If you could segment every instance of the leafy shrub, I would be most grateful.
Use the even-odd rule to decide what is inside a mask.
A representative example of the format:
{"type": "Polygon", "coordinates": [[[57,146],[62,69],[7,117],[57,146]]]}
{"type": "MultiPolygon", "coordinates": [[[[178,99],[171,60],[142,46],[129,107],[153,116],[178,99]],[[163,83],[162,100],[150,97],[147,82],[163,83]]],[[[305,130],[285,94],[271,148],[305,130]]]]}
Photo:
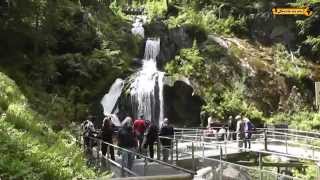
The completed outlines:
{"type": "Polygon", "coordinates": [[[184,25],[192,25],[196,26],[200,29],[204,29],[206,32],[211,33],[221,34],[225,35],[229,35],[233,33],[232,30],[237,30],[240,31],[236,33],[246,33],[247,29],[246,28],[245,19],[241,18],[237,21],[233,16],[229,16],[226,18],[221,18],[217,17],[216,12],[217,12],[217,8],[209,9],[204,9],[200,11],[197,11],[189,7],[185,7],[184,9],[180,11],[179,15],[176,17],[171,16],[167,21],[168,26],[169,28],[173,28],[178,27],[184,25]]]}
{"type": "Polygon", "coordinates": [[[289,54],[283,45],[279,44],[276,44],[273,48],[275,65],[278,71],[283,74],[289,77],[291,77],[297,79],[301,79],[301,78],[309,76],[311,73],[311,71],[304,60],[297,58],[293,55],[289,54]]]}
{"type": "Polygon", "coordinates": [[[147,11],[149,19],[151,19],[151,20],[157,17],[163,17],[165,15],[165,11],[166,13],[168,6],[167,8],[166,0],[162,0],[158,1],[147,1],[145,5],[145,7],[147,11]]]}
{"type": "Polygon", "coordinates": [[[290,124],[288,125],[295,129],[307,130],[314,129],[319,129],[320,127],[320,116],[318,113],[306,111],[301,111],[293,114],[283,113],[279,113],[272,116],[267,120],[268,123],[273,124],[277,124],[281,123],[290,124]]]}
{"type": "Polygon", "coordinates": [[[169,74],[174,74],[178,72],[182,75],[193,78],[200,77],[202,73],[201,69],[203,69],[204,64],[204,60],[201,56],[196,44],[195,40],[192,48],[181,49],[179,55],[176,56],[174,60],[167,64],[165,68],[169,74]]]}
{"type": "Polygon", "coordinates": [[[50,126],[44,120],[45,118],[31,109],[28,104],[25,98],[15,83],[2,73],[0,73],[1,84],[0,85],[1,93],[0,100],[6,104],[7,108],[1,113],[0,120],[0,157],[0,178],[11,179],[70,179],[74,177],[83,178],[89,178],[95,176],[95,173],[90,169],[86,167],[85,161],[82,152],[76,145],[73,137],[65,131],[58,133],[54,132],[50,126]]]}

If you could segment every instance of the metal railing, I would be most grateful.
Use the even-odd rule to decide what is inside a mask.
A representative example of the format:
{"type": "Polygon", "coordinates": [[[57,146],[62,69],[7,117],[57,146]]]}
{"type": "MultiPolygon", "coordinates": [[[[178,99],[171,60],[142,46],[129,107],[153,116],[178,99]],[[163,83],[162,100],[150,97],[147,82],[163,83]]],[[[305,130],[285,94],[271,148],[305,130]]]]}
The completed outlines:
{"type": "MultiPolygon", "coordinates": [[[[251,144],[264,143],[264,151],[268,151],[268,149],[274,151],[279,151],[279,153],[285,153],[295,157],[301,159],[316,161],[320,161],[320,147],[312,144],[313,139],[309,137],[308,141],[304,140],[300,140],[299,138],[305,138],[304,136],[296,135],[288,135],[284,133],[274,132],[270,132],[266,131],[261,134],[252,134],[251,144]]],[[[236,142],[238,143],[244,140],[238,140],[240,139],[234,140],[232,138],[228,138],[228,134],[225,134],[223,140],[218,139],[219,134],[217,132],[214,137],[207,137],[200,133],[199,134],[177,135],[174,137],[177,139],[182,139],[186,141],[192,141],[205,142],[219,144],[224,144],[225,146],[229,144],[233,144],[236,142]]],[[[229,136],[233,134],[238,134],[236,133],[230,133],[229,136]]]]}
{"type": "MultiPolygon", "coordinates": [[[[150,161],[155,162],[161,165],[173,168],[184,173],[191,174],[189,175],[193,177],[196,173],[196,172],[177,166],[173,164],[172,164],[148,157],[143,154],[123,148],[113,144],[108,143],[100,139],[93,137],[87,137],[90,139],[90,143],[89,147],[92,151],[91,153],[95,153],[93,151],[95,151],[97,161],[93,164],[95,164],[99,167],[101,164],[100,160],[101,158],[105,160],[106,160],[107,165],[105,166],[110,167],[111,164],[121,170],[121,175],[122,177],[129,176],[144,176],[148,174],[148,162],[150,161]],[[124,151],[130,153],[135,156],[139,156],[140,158],[144,159],[143,172],[142,174],[139,174],[125,167],[124,168],[124,163],[119,164],[115,161],[111,160],[109,156],[109,148],[107,148],[107,151],[106,156],[103,156],[100,151],[101,151],[101,145],[104,144],[114,148],[115,150],[120,151],[124,151]],[[94,150],[92,144],[95,144],[93,143],[97,143],[96,149],[94,150]]],[[[157,151],[159,151],[158,149],[157,147],[157,151]]],[[[85,149],[86,151],[86,146],[85,149]]]]}
{"type": "MultiPolygon", "coordinates": [[[[316,161],[320,160],[320,138],[313,136],[304,136],[306,135],[287,133],[285,129],[281,129],[279,128],[275,130],[268,128],[258,128],[254,133],[251,142],[264,142],[265,150],[268,150],[268,145],[272,147],[272,145],[279,145],[281,144],[285,147],[280,149],[282,153],[292,154],[293,155],[300,151],[304,150],[308,153],[295,154],[300,157],[297,158],[312,159],[316,161]]],[[[212,141],[218,141],[219,132],[210,133],[213,137],[207,137],[206,131],[202,129],[198,129],[178,128],[178,132],[176,136],[177,138],[182,137],[185,139],[189,139],[195,141],[207,140],[212,141]]],[[[227,137],[230,141],[227,142],[232,142],[232,136],[236,136],[235,133],[228,133],[227,137]]]]}
{"type": "MultiPolygon", "coordinates": [[[[191,167],[193,171],[197,171],[197,169],[206,167],[210,166],[212,170],[200,175],[203,176],[208,176],[208,173],[212,175],[209,177],[220,177],[217,179],[223,179],[227,178],[232,179],[249,179],[247,178],[264,180],[267,179],[273,179],[277,180],[281,177],[282,178],[287,178],[293,180],[298,180],[299,178],[294,177],[274,172],[256,168],[249,167],[229,162],[221,160],[225,153],[228,153],[224,149],[227,145],[222,143],[218,144],[217,148],[219,151],[219,159],[210,158],[205,156],[205,149],[208,148],[208,145],[212,145],[214,143],[206,142],[201,142],[201,143],[188,140],[170,138],[174,143],[175,141],[174,149],[176,160],[177,162],[181,158],[187,155],[187,158],[190,158],[192,163],[191,167]],[[238,171],[240,176],[233,177],[235,178],[228,177],[228,169],[232,169],[238,171]],[[180,144],[187,143],[191,146],[191,151],[183,151],[183,147],[182,149],[180,144]],[[201,151],[203,153],[195,153],[201,151]]],[[[262,152],[258,152],[260,157],[262,153],[269,153],[266,151],[262,152]]],[[[279,153],[277,155],[281,156],[284,154],[279,153]]],[[[258,167],[261,167],[260,163],[258,167]]],[[[238,148],[243,150],[243,148],[238,148]]],[[[162,137],[167,138],[169,137],[162,137]]]]}

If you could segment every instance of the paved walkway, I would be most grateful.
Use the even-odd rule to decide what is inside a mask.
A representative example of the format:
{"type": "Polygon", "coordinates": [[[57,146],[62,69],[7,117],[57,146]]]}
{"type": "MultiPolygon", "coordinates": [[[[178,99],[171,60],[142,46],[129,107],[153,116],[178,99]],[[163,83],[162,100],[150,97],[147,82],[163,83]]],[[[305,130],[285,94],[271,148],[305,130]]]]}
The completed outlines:
{"type": "MultiPolygon", "coordinates": [[[[320,160],[320,147],[316,146],[311,146],[305,142],[295,140],[291,138],[285,140],[281,137],[279,138],[273,135],[267,136],[267,150],[265,150],[265,141],[261,134],[257,136],[251,145],[251,149],[239,149],[237,141],[217,141],[212,139],[203,141],[198,140],[203,139],[198,133],[196,138],[198,141],[194,141],[190,140],[190,134],[178,136],[174,142],[178,142],[178,150],[174,144],[173,153],[170,153],[170,161],[172,158],[172,165],[195,171],[208,166],[214,169],[215,172],[221,171],[223,175],[225,170],[232,171],[242,174],[242,175],[255,177],[256,174],[262,174],[262,176],[280,176],[273,172],[264,172],[256,168],[252,168],[218,160],[221,155],[236,155],[245,152],[253,152],[285,157],[300,159],[304,159],[316,161],[320,160]],[[176,153],[176,152],[178,152],[178,157],[176,153]]],[[[153,162],[145,161],[145,159],[135,159],[132,171],[134,172],[136,176],[147,176],[172,175],[191,175],[187,172],[158,162],[153,162]]],[[[111,170],[115,173],[115,177],[121,177],[121,157],[116,154],[116,162],[119,166],[111,165],[111,170]]],[[[157,151],[155,147],[155,159],[157,159],[157,151]]],[[[97,152],[95,149],[95,157],[97,157],[97,152]]]]}

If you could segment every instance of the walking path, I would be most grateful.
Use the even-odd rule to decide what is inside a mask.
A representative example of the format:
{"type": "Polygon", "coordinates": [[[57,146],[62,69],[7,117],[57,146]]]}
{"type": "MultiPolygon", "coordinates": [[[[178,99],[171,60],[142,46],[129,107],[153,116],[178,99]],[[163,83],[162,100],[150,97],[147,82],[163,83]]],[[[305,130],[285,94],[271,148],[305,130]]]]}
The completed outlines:
{"type": "MultiPolygon", "coordinates": [[[[228,162],[223,160],[226,156],[238,155],[245,152],[252,152],[260,155],[270,155],[297,159],[308,160],[316,162],[320,161],[320,147],[315,144],[320,141],[320,139],[317,133],[308,133],[302,136],[299,131],[295,130],[295,135],[290,131],[285,132],[272,129],[261,129],[254,135],[250,149],[238,148],[238,141],[218,141],[213,137],[206,137],[202,129],[176,129],[177,133],[173,139],[173,149],[170,153],[170,163],[166,163],[160,160],[161,146],[156,148],[155,158],[152,163],[148,161],[153,160],[145,156],[141,159],[135,159],[132,171],[121,166],[121,157],[116,155],[116,161],[112,162],[110,159],[107,161],[108,165],[114,173],[114,177],[141,176],[149,176],[170,175],[181,175],[181,177],[192,177],[195,179],[207,179],[211,176],[222,177],[226,177],[232,174],[240,177],[254,179],[263,179],[273,177],[272,179],[285,176],[276,172],[266,171],[258,168],[254,168],[228,162]]],[[[101,158],[100,146],[96,146],[94,152],[95,164],[102,167],[101,158]]],[[[114,145],[116,151],[122,149],[114,145]]],[[[100,145],[101,140],[95,139],[100,145]]],[[[297,179],[299,178],[288,177],[292,179],[297,179]]]]}

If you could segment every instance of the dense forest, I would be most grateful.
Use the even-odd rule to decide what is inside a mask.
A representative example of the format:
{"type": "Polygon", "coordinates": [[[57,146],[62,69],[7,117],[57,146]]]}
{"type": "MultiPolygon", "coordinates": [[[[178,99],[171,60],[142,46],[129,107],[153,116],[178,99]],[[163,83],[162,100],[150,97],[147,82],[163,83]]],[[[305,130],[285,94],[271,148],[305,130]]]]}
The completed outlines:
{"type": "Polygon", "coordinates": [[[117,77],[125,78],[138,68],[133,59],[141,57],[144,40],[131,34],[132,19],[122,11],[126,6],[143,7],[147,13],[147,22],[144,26],[148,36],[158,36],[163,41],[160,68],[173,77],[185,77],[189,79],[196,94],[204,100],[201,114],[202,118],[210,116],[223,121],[230,115],[244,114],[258,124],[271,123],[286,123],[293,127],[308,130],[320,128],[320,116],[316,110],[314,96],[314,82],[320,79],[320,0],[284,0],[280,1],[258,0],[214,0],[146,0],[142,1],[80,0],[8,0],[0,2],[0,155],[0,179],[69,179],[73,177],[88,178],[101,175],[93,169],[87,168],[80,148],[76,145],[74,132],[79,123],[85,119],[88,114],[101,111],[100,100],[117,77]],[[271,7],[304,6],[309,5],[313,11],[312,16],[308,17],[298,15],[290,16],[275,16],[271,14],[271,7]],[[180,31],[185,33],[186,38],[179,38],[180,31]]]}

